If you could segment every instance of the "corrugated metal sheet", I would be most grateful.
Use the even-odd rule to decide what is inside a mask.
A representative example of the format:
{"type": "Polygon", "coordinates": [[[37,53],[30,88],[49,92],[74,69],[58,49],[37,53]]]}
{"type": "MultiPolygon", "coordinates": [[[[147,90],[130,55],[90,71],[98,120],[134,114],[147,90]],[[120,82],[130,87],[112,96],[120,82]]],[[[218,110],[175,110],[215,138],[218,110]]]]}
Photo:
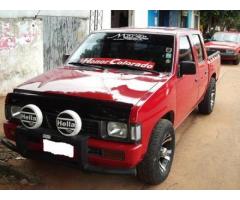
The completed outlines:
{"type": "Polygon", "coordinates": [[[88,20],[80,18],[72,17],[53,17],[45,16],[43,19],[43,28],[44,62],[44,70],[48,70],[62,64],[62,58],[63,54],[71,52],[85,37],[88,33],[88,20]]]}

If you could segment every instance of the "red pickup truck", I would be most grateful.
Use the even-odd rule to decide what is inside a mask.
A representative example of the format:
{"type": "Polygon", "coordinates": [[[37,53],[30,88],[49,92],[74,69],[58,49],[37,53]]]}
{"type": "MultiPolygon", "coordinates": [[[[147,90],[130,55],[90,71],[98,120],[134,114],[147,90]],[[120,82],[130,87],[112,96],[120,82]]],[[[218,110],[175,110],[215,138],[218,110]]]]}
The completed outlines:
{"type": "Polygon", "coordinates": [[[18,86],[13,92],[8,94],[6,98],[5,110],[7,120],[4,124],[5,137],[0,141],[9,148],[28,158],[54,160],[62,162],[75,164],[83,169],[99,172],[122,173],[135,173],[143,182],[151,184],[158,184],[165,180],[169,173],[173,160],[175,144],[175,130],[197,106],[201,114],[210,114],[213,110],[215,100],[216,88],[220,67],[220,56],[218,52],[208,56],[204,46],[202,37],[199,31],[189,29],[167,28],[129,29],[124,28],[98,31],[91,34],[85,40],[66,61],[64,65],[49,71],[18,86]]]}
{"type": "Polygon", "coordinates": [[[236,65],[238,65],[240,61],[240,33],[236,32],[216,32],[213,36],[209,42],[205,43],[205,46],[209,52],[221,51],[220,52],[221,56],[221,60],[226,61],[234,61],[232,62],[236,65]]]}

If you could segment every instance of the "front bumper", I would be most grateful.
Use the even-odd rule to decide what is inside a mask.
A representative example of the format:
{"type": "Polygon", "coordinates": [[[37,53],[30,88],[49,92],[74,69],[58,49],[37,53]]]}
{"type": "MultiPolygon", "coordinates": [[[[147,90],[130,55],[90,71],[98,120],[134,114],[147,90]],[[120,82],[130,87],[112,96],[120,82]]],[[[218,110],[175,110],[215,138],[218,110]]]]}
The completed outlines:
{"type": "Polygon", "coordinates": [[[37,159],[41,159],[55,161],[59,162],[72,164],[78,166],[84,170],[88,170],[97,172],[125,174],[131,174],[135,173],[135,168],[137,164],[141,161],[142,157],[142,144],[128,144],[116,142],[107,141],[91,138],[85,135],[71,137],[67,137],[50,130],[40,128],[35,130],[31,130],[20,127],[16,127],[13,123],[8,122],[4,124],[4,130],[6,137],[1,140],[2,144],[26,157],[37,159]],[[58,142],[62,142],[70,144],[74,146],[74,157],[70,158],[63,156],[56,155],[43,151],[43,139],[46,135],[51,137],[47,138],[52,141],[58,142]],[[118,152],[122,155],[121,159],[110,158],[102,154],[102,152],[118,152]]]}
{"type": "Polygon", "coordinates": [[[238,58],[238,54],[234,54],[220,53],[221,57],[221,60],[224,60],[229,61],[227,60],[232,61],[239,59],[238,58]]]}

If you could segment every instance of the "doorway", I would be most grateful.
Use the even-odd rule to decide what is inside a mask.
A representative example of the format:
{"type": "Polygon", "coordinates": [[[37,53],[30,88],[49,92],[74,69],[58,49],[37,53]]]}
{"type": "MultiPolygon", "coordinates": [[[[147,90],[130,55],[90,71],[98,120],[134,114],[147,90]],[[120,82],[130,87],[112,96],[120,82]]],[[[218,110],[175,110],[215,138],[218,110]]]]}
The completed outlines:
{"type": "Polygon", "coordinates": [[[169,25],[169,13],[171,13],[167,10],[162,10],[160,11],[159,22],[159,26],[163,26],[168,27],[169,25]]]}
{"type": "Polygon", "coordinates": [[[129,11],[127,10],[112,10],[111,13],[111,28],[127,27],[129,26],[129,11]]]}
{"type": "Polygon", "coordinates": [[[181,27],[183,28],[187,28],[188,26],[188,11],[182,11],[181,14],[181,27]]]}

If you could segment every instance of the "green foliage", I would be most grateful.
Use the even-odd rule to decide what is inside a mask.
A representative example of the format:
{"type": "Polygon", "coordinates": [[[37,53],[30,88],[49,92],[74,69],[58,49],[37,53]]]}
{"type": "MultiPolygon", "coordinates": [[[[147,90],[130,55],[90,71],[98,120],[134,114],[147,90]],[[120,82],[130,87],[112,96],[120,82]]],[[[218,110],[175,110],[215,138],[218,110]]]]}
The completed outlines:
{"type": "Polygon", "coordinates": [[[200,19],[203,33],[205,33],[209,31],[210,33],[215,32],[217,27],[219,27],[221,31],[222,30],[228,30],[235,29],[239,31],[240,29],[240,11],[236,10],[203,10],[205,11],[200,11],[200,14],[201,18],[200,19]]]}

